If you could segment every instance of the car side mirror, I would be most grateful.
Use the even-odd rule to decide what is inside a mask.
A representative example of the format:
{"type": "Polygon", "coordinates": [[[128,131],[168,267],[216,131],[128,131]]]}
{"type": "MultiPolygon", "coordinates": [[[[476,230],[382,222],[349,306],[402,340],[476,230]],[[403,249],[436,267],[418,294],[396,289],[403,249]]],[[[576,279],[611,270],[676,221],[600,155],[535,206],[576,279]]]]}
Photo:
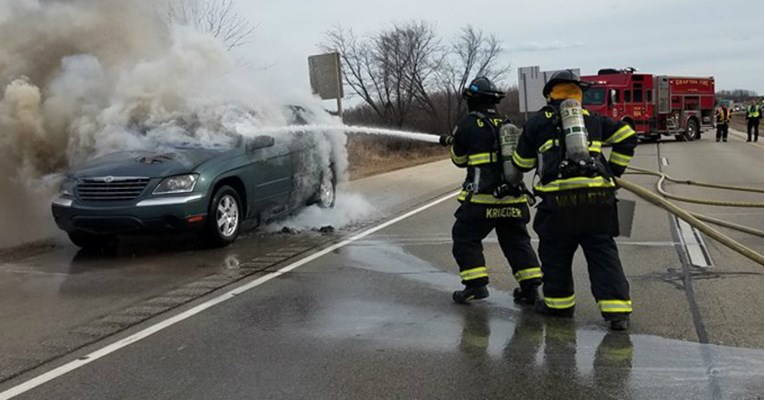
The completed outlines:
{"type": "Polygon", "coordinates": [[[253,152],[257,150],[274,146],[275,140],[272,136],[262,135],[251,138],[245,139],[245,148],[247,153],[253,152]]]}
{"type": "Polygon", "coordinates": [[[608,104],[609,106],[615,104],[616,90],[612,89],[610,90],[609,91],[608,100],[608,104]]]}

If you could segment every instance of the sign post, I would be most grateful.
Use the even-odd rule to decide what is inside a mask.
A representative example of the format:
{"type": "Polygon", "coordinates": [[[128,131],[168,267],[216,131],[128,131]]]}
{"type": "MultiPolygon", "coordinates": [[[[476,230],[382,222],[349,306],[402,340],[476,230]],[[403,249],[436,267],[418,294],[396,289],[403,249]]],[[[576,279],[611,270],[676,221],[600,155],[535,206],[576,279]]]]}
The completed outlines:
{"type": "Polygon", "coordinates": [[[332,99],[336,99],[337,103],[337,114],[342,120],[342,105],[343,89],[341,63],[339,53],[335,52],[310,56],[308,58],[310,82],[313,93],[318,95],[322,100],[332,99]]]}

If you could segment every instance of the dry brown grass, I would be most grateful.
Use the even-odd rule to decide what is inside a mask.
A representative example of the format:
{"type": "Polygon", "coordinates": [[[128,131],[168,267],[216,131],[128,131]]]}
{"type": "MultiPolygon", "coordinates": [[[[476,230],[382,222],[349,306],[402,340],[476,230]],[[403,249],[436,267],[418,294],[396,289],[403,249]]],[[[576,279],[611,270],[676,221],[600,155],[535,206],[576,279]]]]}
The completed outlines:
{"type": "Polygon", "coordinates": [[[347,146],[349,157],[349,175],[352,180],[430,162],[444,159],[449,157],[447,148],[434,144],[396,138],[358,134],[350,134],[348,140],[347,146]]]}

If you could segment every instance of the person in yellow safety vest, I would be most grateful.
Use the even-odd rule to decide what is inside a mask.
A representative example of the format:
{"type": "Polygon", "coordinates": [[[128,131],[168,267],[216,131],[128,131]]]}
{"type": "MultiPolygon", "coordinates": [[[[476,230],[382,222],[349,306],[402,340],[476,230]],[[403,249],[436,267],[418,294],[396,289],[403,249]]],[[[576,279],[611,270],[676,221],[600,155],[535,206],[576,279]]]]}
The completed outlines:
{"type": "Polygon", "coordinates": [[[543,200],[537,207],[534,226],[540,240],[538,249],[543,271],[543,299],[538,302],[536,310],[543,314],[569,318],[573,317],[575,306],[574,282],[572,275],[572,261],[577,248],[582,246],[587,263],[592,292],[599,306],[602,315],[612,330],[626,330],[629,326],[629,314],[633,311],[627,282],[614,239],[619,233],[614,177],[622,175],[633,156],[637,142],[636,132],[628,125],[580,108],[584,125],[570,132],[586,132],[587,159],[574,162],[566,148],[566,136],[562,128],[561,105],[565,100],[572,99],[581,103],[583,92],[590,85],[580,81],[579,76],[570,70],[556,72],[542,90],[548,104],[528,119],[513,156],[513,163],[524,172],[537,168],[539,183],[533,190],[543,200]],[[611,145],[610,157],[607,162],[601,151],[603,144],[611,145]]]}
{"type": "Polygon", "coordinates": [[[465,289],[456,291],[452,295],[454,302],[463,303],[488,297],[489,272],[483,253],[482,240],[496,229],[499,244],[520,286],[514,293],[515,302],[532,305],[539,299],[538,290],[542,274],[539,262],[533,249],[526,225],[531,220],[526,196],[518,191],[508,194],[498,194],[497,189],[503,184],[501,160],[499,156],[497,131],[505,119],[498,117],[495,107],[505,95],[486,77],[476,77],[462,93],[467,103],[469,114],[460,121],[449,139],[452,145],[450,152],[453,163],[458,167],[468,169],[458,200],[461,204],[455,214],[456,220],[452,228],[453,247],[452,251],[460,270],[460,276],[465,289]]]}
{"type": "Polygon", "coordinates": [[[725,105],[721,103],[716,109],[715,113],[716,119],[717,130],[716,137],[716,142],[720,142],[721,138],[723,142],[727,142],[728,131],[729,123],[731,119],[730,111],[725,105]]]}
{"type": "Polygon", "coordinates": [[[758,142],[759,128],[759,122],[762,116],[760,108],[755,100],[751,100],[751,102],[746,111],[747,123],[747,142],[752,142],[752,131],[754,131],[754,142],[758,142]]]}

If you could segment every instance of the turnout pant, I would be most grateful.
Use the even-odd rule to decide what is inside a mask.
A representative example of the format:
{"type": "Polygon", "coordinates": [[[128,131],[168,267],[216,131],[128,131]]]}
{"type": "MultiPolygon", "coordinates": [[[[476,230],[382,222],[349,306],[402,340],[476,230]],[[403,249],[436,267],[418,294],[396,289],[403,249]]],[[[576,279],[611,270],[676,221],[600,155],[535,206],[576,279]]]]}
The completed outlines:
{"type": "Polygon", "coordinates": [[[716,136],[716,140],[719,141],[722,139],[727,142],[728,130],[728,124],[718,124],[717,127],[716,136]]]}
{"type": "Polygon", "coordinates": [[[759,119],[755,118],[748,118],[747,123],[747,140],[750,141],[755,140],[753,141],[758,141],[759,129],[759,119]],[[754,132],[754,137],[752,137],[752,132],[754,132]]]}
{"type": "MultiPolygon", "coordinates": [[[[632,307],[629,292],[629,285],[625,276],[614,238],[618,234],[618,218],[615,196],[612,202],[567,208],[556,207],[556,204],[563,204],[554,195],[544,198],[537,210],[534,223],[534,228],[540,239],[538,251],[542,264],[543,276],[542,280],[544,301],[547,307],[555,309],[572,309],[576,304],[572,271],[573,257],[578,247],[582,247],[587,264],[588,273],[591,285],[591,291],[597,302],[604,318],[609,319],[619,314],[632,313],[632,307]]],[[[561,197],[568,196],[562,192],[561,197]]]]}
{"type": "Polygon", "coordinates": [[[608,319],[615,314],[632,312],[628,283],[623,270],[614,238],[607,234],[564,234],[560,235],[540,235],[539,253],[542,263],[543,279],[543,291],[545,304],[550,308],[559,309],[571,308],[575,306],[574,282],[572,272],[572,261],[577,248],[581,246],[585,255],[591,286],[591,291],[598,304],[604,318],[608,319]]]}
{"type": "Polygon", "coordinates": [[[463,285],[469,286],[479,286],[489,284],[489,275],[483,252],[482,240],[488,236],[492,230],[496,230],[499,243],[503,253],[508,261],[516,279],[522,286],[529,285],[539,285],[542,274],[539,262],[531,244],[526,225],[529,221],[529,211],[526,203],[499,205],[486,205],[463,202],[455,214],[456,220],[452,230],[453,247],[452,252],[459,267],[463,285]]]}

